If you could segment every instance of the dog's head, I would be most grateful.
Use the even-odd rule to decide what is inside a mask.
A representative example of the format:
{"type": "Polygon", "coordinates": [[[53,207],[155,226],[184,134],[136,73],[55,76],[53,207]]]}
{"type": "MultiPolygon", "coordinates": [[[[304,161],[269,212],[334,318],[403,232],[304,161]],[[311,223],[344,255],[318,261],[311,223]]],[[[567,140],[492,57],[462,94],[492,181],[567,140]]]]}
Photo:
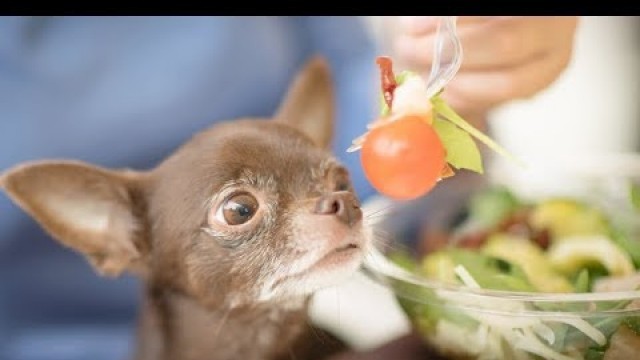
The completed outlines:
{"type": "Polygon", "coordinates": [[[301,298],[320,288],[337,283],[357,269],[369,244],[369,235],[346,169],[328,152],[333,128],[333,97],[329,71],[323,60],[313,59],[296,78],[274,119],[243,119],[221,123],[195,136],[152,171],[110,170],[74,161],[48,161],[22,164],[6,172],[0,179],[0,183],[9,196],[55,238],[65,245],[83,254],[101,274],[114,276],[128,270],[151,282],[185,292],[206,304],[246,305],[264,301],[281,301],[301,298]]]}

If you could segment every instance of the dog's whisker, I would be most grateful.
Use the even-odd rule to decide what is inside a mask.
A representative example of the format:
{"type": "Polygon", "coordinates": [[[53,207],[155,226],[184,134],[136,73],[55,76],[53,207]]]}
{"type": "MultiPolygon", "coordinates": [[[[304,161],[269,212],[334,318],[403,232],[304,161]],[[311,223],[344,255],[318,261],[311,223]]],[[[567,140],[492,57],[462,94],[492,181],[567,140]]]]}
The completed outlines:
{"type": "Polygon", "coordinates": [[[394,204],[387,204],[387,205],[377,208],[371,211],[367,211],[364,215],[365,215],[365,217],[370,215],[382,213],[391,213],[396,212],[401,208],[394,204]]]}
{"type": "Polygon", "coordinates": [[[213,341],[217,340],[220,333],[222,329],[226,323],[228,318],[230,314],[233,310],[233,308],[231,308],[227,310],[219,321],[219,323],[215,331],[214,332],[213,341]]]}
{"type": "Polygon", "coordinates": [[[374,220],[389,217],[398,213],[400,209],[394,208],[388,208],[386,209],[381,209],[369,212],[368,211],[365,215],[364,213],[364,218],[368,220],[374,220]]]}

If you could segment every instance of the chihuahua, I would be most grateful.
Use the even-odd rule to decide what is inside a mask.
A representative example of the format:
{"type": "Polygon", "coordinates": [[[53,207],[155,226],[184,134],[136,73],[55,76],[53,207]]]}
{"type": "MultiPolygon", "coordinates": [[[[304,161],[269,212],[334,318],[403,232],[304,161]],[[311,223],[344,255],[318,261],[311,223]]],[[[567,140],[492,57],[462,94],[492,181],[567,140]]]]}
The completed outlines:
{"type": "Polygon", "coordinates": [[[111,170],[76,161],[44,161],[21,164],[0,176],[0,185],[13,201],[38,222],[49,234],[63,245],[84,255],[100,275],[117,276],[126,271],[141,278],[144,285],[144,302],[140,315],[135,358],[140,360],[259,359],[309,359],[327,355],[343,348],[338,340],[308,325],[307,309],[310,297],[317,290],[340,283],[359,268],[370,245],[371,232],[366,225],[346,169],[329,152],[333,128],[333,92],[328,64],[317,57],[308,63],[293,81],[274,119],[242,119],[220,123],[196,135],[151,171],[111,170]]]}

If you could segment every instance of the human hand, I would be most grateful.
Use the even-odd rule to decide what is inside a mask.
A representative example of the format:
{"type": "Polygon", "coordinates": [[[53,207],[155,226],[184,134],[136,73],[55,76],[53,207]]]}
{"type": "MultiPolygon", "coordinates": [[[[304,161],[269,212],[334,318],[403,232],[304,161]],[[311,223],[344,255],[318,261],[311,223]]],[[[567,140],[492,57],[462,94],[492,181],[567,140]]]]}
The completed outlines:
{"type": "MultiPolygon", "coordinates": [[[[567,66],[571,58],[578,17],[459,17],[457,21],[458,34],[461,40],[464,54],[460,70],[444,91],[443,97],[461,115],[474,118],[483,115],[492,108],[508,101],[533,96],[553,83],[567,66]]],[[[430,71],[437,25],[437,17],[395,17],[385,19],[386,30],[393,32],[389,38],[392,55],[401,67],[427,75],[430,71]]]]}

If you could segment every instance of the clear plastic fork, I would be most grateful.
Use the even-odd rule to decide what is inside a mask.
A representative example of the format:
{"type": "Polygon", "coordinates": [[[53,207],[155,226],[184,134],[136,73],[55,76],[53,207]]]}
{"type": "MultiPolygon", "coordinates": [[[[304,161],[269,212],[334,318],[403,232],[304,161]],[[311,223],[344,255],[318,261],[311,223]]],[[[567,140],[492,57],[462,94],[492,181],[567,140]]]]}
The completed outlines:
{"type": "Polygon", "coordinates": [[[463,52],[460,40],[457,34],[456,25],[457,16],[445,16],[440,18],[437,31],[436,40],[434,46],[434,58],[431,70],[427,84],[427,91],[429,98],[435,95],[445,87],[453,78],[458,71],[461,65],[463,52]]]}

